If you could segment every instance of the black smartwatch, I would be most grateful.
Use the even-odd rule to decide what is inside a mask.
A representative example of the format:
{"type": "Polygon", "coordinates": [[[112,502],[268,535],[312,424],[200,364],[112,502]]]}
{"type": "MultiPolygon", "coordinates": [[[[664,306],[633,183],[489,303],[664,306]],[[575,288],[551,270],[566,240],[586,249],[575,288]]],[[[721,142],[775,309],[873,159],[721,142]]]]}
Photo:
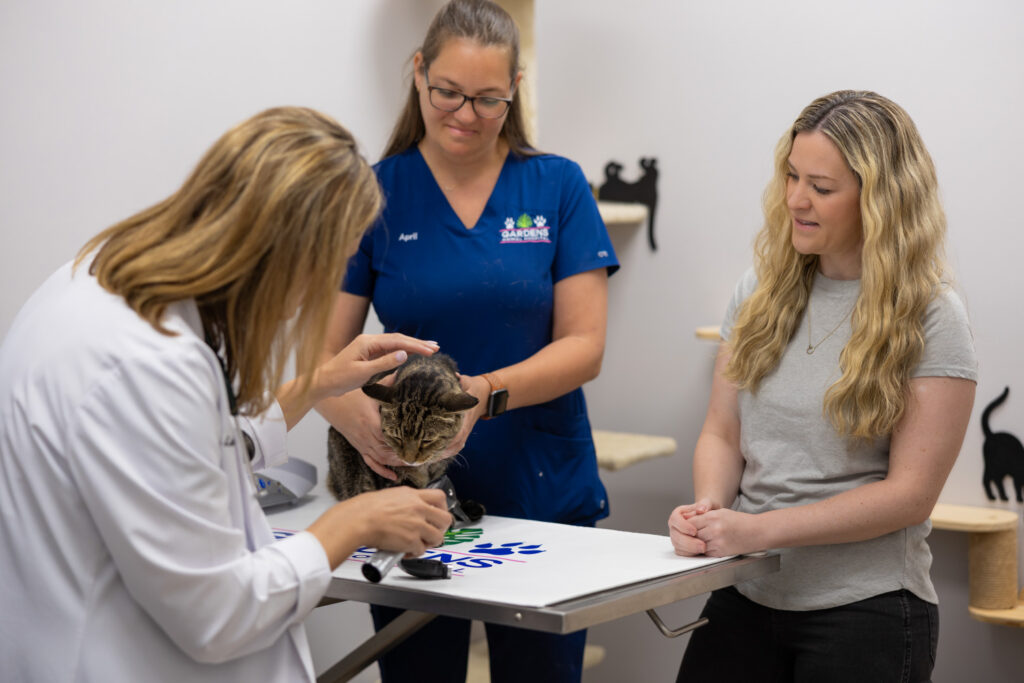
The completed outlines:
{"type": "Polygon", "coordinates": [[[491,390],[487,402],[487,412],[479,419],[490,419],[499,415],[506,411],[508,398],[508,392],[501,381],[496,374],[488,373],[482,375],[489,384],[491,390]]]}

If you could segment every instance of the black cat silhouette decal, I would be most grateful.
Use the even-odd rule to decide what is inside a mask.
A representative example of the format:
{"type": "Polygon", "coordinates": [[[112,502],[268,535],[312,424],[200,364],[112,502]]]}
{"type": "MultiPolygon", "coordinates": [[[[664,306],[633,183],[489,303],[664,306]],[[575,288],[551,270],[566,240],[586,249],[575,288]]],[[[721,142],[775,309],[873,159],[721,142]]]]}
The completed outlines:
{"type": "Polygon", "coordinates": [[[1006,387],[1000,396],[991,402],[984,410],[981,419],[982,427],[985,438],[983,446],[984,472],[983,483],[987,497],[991,500],[997,499],[992,489],[993,484],[1003,502],[1008,500],[1003,483],[1006,476],[1011,476],[1017,502],[1024,502],[1024,446],[1016,436],[1007,432],[992,432],[989,423],[989,418],[993,410],[1007,400],[1010,387],[1006,387]]]}
{"type": "Polygon", "coordinates": [[[658,171],[656,158],[641,158],[639,162],[644,174],[635,182],[626,182],[619,177],[623,167],[619,162],[611,161],[605,167],[605,182],[598,188],[597,195],[600,200],[641,203],[648,207],[648,233],[649,243],[652,250],[657,250],[654,234],[654,227],[655,211],[657,204],[657,185],[658,171]]]}

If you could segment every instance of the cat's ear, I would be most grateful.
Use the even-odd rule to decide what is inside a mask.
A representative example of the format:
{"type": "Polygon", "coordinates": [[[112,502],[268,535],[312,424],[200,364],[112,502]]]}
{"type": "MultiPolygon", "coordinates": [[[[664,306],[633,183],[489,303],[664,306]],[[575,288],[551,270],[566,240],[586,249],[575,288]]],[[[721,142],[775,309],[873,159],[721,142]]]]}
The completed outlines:
{"type": "Polygon", "coordinates": [[[377,384],[380,380],[389,375],[396,372],[401,366],[397,366],[388,370],[377,373],[370,377],[364,385],[370,385],[377,384]]]}
{"type": "Polygon", "coordinates": [[[395,390],[393,386],[387,386],[379,384],[367,384],[362,387],[362,391],[367,395],[381,402],[390,403],[393,398],[395,390]]]}
{"type": "Polygon", "coordinates": [[[470,394],[465,392],[451,392],[442,397],[439,402],[440,407],[450,412],[458,412],[470,409],[478,404],[478,399],[470,394]]]}

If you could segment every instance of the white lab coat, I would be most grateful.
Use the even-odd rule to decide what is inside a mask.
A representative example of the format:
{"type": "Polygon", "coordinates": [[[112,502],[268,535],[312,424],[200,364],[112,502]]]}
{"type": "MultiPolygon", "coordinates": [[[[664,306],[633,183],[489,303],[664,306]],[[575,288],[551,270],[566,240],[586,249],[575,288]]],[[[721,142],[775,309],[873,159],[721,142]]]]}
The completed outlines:
{"type": "MultiPolygon", "coordinates": [[[[331,574],[324,550],[311,534],[301,533],[276,542],[255,497],[250,466],[236,420],[230,415],[223,375],[215,355],[204,342],[198,312],[192,300],[173,305],[164,322],[177,336],[161,335],[115,296],[101,289],[83,264],[72,279],[70,263],[49,278],[19,313],[0,349],[0,676],[6,683],[63,681],[284,682],[313,680],[314,674],[302,622],[325,592],[331,574]]],[[[258,447],[256,467],[278,464],[284,455],[285,426],[278,406],[250,428],[258,447]]]]}

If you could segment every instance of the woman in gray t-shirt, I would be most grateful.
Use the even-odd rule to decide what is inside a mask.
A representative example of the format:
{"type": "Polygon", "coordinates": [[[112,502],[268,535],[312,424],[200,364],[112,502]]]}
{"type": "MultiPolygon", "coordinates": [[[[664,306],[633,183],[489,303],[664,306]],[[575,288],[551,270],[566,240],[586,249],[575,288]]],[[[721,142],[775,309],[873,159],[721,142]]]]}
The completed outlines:
{"type": "Polygon", "coordinates": [[[775,174],[765,194],[765,224],[757,239],[755,267],[742,278],[726,313],[707,416],[694,453],[695,502],[674,509],[668,523],[677,554],[723,556],[777,548],[782,554],[781,572],[713,593],[704,610],[711,623],[694,633],[681,665],[679,681],[922,681],[930,679],[937,638],[937,598],[929,577],[928,518],[959,451],[973,405],[977,365],[963,302],[945,285],[943,255],[945,225],[933,164],[911,119],[898,105],[872,92],[840,91],[815,100],[804,110],[776,148],[775,174]]]}

